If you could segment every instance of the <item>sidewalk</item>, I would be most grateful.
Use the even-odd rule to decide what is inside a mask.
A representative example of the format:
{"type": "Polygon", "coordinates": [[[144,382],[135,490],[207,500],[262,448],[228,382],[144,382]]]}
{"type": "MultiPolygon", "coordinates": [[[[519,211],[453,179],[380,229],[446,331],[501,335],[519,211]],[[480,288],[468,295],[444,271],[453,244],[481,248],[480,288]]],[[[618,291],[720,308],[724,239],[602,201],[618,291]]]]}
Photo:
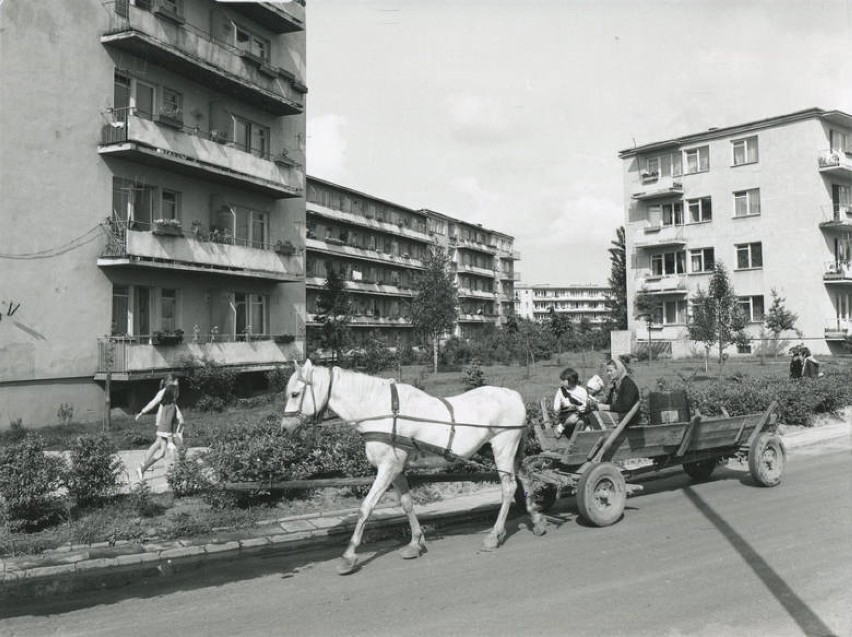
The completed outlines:
{"type": "MultiPolygon", "coordinates": [[[[0,606],[16,599],[28,599],[121,585],[146,577],[161,576],[176,567],[195,566],[218,559],[230,559],[267,552],[294,552],[322,545],[343,547],[352,531],[358,514],[357,508],[269,520],[237,537],[233,531],[223,528],[221,538],[213,542],[181,540],[171,542],[141,543],[122,542],[66,547],[35,556],[0,559],[0,606]]],[[[421,523],[437,529],[481,520],[492,522],[500,503],[500,487],[416,507],[421,523]]],[[[782,435],[789,455],[804,455],[852,447],[852,422],[841,422],[782,435]]],[[[372,541],[400,534],[408,522],[401,510],[395,507],[375,511],[368,525],[368,532],[372,541]]],[[[159,492],[167,489],[164,462],[145,476],[152,489],[159,492]]],[[[121,456],[132,476],[145,451],[122,451],[121,456]]],[[[126,481],[122,489],[130,488],[126,481]]]]}

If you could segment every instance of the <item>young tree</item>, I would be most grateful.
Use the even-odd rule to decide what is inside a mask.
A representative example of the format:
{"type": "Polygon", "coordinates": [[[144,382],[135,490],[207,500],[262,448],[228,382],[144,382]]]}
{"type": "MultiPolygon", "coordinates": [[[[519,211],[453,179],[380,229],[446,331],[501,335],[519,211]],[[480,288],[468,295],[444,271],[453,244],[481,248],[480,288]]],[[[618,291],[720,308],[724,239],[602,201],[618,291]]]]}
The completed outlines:
{"type": "Polygon", "coordinates": [[[771,291],[772,303],[764,318],[764,325],[773,334],[773,348],[776,358],[779,352],[779,342],[781,334],[786,331],[793,331],[801,338],[802,332],[796,328],[796,323],[798,319],[797,315],[789,311],[785,305],[785,298],[779,296],[774,288],[771,291]]]}
{"type": "Polygon", "coordinates": [[[324,287],[317,297],[317,307],[319,311],[316,320],[322,325],[321,340],[321,345],[332,351],[332,360],[335,364],[340,361],[342,351],[349,342],[350,337],[349,324],[351,320],[352,309],[350,296],[340,275],[333,267],[329,267],[324,287]]]}
{"type": "Polygon", "coordinates": [[[691,340],[703,342],[707,348],[710,343],[718,347],[719,355],[720,375],[724,364],[724,350],[731,344],[747,344],[749,340],[745,332],[746,319],[740,307],[738,298],[728,277],[727,272],[722,262],[717,261],[706,295],[700,291],[692,300],[692,313],[688,325],[691,340]]]}
{"type": "Polygon", "coordinates": [[[608,296],[607,305],[610,311],[610,321],[614,330],[626,330],[628,326],[626,280],[627,276],[626,259],[625,230],[623,226],[616,229],[616,239],[611,242],[611,246],[608,250],[610,254],[611,270],[608,280],[611,291],[608,296]]]}
{"type": "Polygon", "coordinates": [[[416,291],[411,304],[412,324],[416,331],[432,342],[433,350],[433,370],[437,374],[439,338],[445,333],[451,331],[457,318],[458,300],[449,258],[445,251],[438,247],[430,251],[423,260],[424,268],[416,287],[416,291]]]}
{"type": "Polygon", "coordinates": [[[556,339],[556,344],[560,351],[564,350],[571,335],[573,329],[573,325],[570,317],[566,315],[557,313],[553,307],[550,307],[548,311],[548,326],[553,335],[556,339]]]}
{"type": "Polygon", "coordinates": [[[652,333],[651,328],[654,321],[661,311],[662,305],[659,297],[644,290],[639,290],[636,295],[634,302],[634,316],[638,319],[645,321],[648,333],[649,361],[649,365],[653,358],[652,343],[652,333]]]}

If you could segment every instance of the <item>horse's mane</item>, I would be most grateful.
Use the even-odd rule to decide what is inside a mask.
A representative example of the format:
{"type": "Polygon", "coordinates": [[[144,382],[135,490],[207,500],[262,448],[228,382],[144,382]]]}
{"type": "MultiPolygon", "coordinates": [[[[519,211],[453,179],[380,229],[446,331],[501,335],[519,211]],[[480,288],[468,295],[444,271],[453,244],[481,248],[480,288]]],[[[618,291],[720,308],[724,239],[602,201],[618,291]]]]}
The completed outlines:
{"type": "MultiPolygon", "coordinates": [[[[376,377],[362,372],[338,367],[341,380],[345,378],[347,383],[353,383],[355,392],[361,393],[384,391],[389,393],[389,386],[395,379],[376,377]]],[[[405,383],[397,383],[398,386],[405,386],[410,391],[417,395],[425,397],[434,398],[432,395],[412,385],[405,383]]],[[[328,371],[329,377],[333,368],[321,368],[328,371]]]]}

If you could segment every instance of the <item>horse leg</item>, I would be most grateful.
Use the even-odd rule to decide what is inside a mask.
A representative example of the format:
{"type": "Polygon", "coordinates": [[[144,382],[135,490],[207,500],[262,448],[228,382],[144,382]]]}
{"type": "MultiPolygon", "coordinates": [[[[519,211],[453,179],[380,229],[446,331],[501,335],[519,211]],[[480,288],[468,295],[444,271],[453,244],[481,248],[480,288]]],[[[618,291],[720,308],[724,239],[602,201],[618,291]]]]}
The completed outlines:
{"type": "Polygon", "coordinates": [[[411,559],[416,558],[426,552],[425,539],[420,523],[415,513],[412,498],[409,489],[409,484],[404,474],[400,474],[393,482],[394,486],[398,491],[401,505],[408,518],[411,530],[411,542],[400,550],[400,555],[405,559],[411,559]]]}
{"type": "Polygon", "coordinates": [[[505,523],[513,500],[516,487],[515,470],[515,457],[518,447],[519,439],[516,433],[514,437],[514,444],[511,437],[505,436],[501,437],[498,433],[491,441],[492,448],[501,483],[501,505],[496,522],[490,533],[486,536],[483,542],[483,549],[489,551],[498,548],[506,538],[505,523]]]}
{"type": "Polygon", "coordinates": [[[404,463],[396,462],[392,452],[388,459],[378,464],[377,469],[377,475],[367,495],[361,505],[354,531],[346,550],[340,559],[337,569],[338,573],[342,575],[349,574],[355,570],[357,563],[356,550],[361,543],[365,526],[376,505],[392,482],[400,473],[404,463]]]}

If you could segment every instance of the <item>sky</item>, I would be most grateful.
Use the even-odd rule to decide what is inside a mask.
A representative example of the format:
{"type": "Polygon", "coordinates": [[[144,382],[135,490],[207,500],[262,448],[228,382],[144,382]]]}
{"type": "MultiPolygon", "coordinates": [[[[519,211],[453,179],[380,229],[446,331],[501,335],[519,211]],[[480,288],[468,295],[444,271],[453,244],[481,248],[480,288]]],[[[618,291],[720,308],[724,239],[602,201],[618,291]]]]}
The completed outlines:
{"type": "Polygon", "coordinates": [[[525,284],[606,283],[610,267],[608,248],[624,218],[624,180],[618,151],[644,144],[816,107],[852,112],[852,0],[430,0],[307,0],[307,173],[414,209],[427,208],[513,236],[522,259],[515,266],[525,284]]]}

